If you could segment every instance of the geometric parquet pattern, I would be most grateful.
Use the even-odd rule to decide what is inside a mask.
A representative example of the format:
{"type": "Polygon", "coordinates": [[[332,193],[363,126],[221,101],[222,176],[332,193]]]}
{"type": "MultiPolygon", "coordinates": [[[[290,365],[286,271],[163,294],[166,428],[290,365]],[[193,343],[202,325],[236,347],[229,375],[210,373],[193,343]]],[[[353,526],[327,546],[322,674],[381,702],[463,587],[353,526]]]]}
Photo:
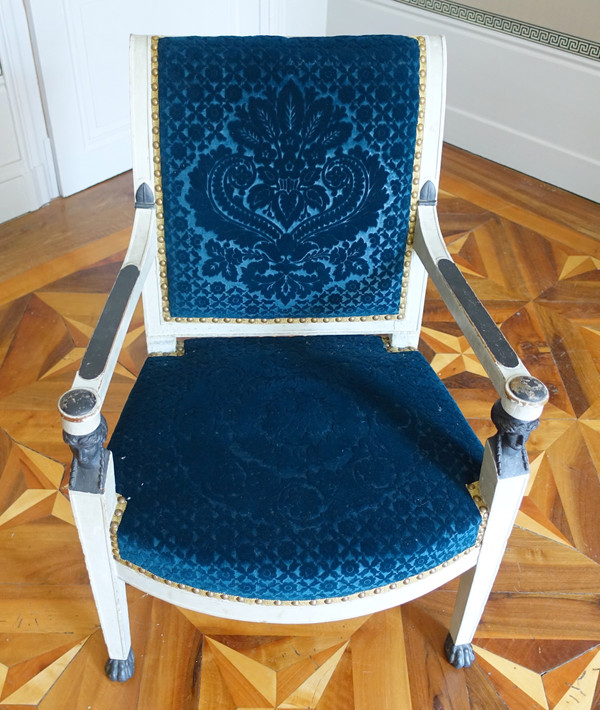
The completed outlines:
{"type": "MultiPolygon", "coordinates": [[[[348,622],[308,627],[272,627],[223,621],[185,611],[128,589],[137,674],[125,684],[113,684],[103,676],[105,652],[65,488],[69,451],[63,443],[55,400],[68,388],[122,259],[131,223],[129,174],[0,227],[0,337],[0,709],[78,710],[123,708],[146,710],[251,710],[263,708],[326,710],[470,710],[599,710],[600,700],[600,207],[449,146],[445,147],[439,210],[447,244],[463,273],[530,370],[548,385],[552,396],[540,427],[530,437],[531,482],[475,641],[476,663],[461,672],[446,664],[441,651],[456,590],[456,582],[401,608],[348,622]],[[92,212],[95,232],[86,231],[92,212]]],[[[428,294],[421,347],[482,440],[493,432],[488,413],[496,395],[433,287],[428,294]]],[[[106,403],[105,415],[111,428],[145,357],[142,316],[137,309],[106,403]]]]}

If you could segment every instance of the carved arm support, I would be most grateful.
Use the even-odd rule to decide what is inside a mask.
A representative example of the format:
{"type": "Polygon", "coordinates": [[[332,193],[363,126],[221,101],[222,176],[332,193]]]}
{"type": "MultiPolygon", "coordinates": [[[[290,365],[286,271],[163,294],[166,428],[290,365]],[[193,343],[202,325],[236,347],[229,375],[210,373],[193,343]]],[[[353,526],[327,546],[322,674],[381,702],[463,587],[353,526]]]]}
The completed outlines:
{"type": "Polygon", "coordinates": [[[109,452],[103,447],[107,434],[107,426],[106,421],[99,411],[99,401],[91,390],[77,389],[71,389],[62,396],[59,401],[59,408],[64,417],[83,418],[87,416],[86,422],[90,427],[97,421],[97,426],[88,433],[70,433],[68,424],[63,430],[63,439],[69,446],[73,455],[68,489],[88,493],[104,493],[109,459],[109,452]]]}
{"type": "Polygon", "coordinates": [[[502,406],[501,401],[497,400],[492,408],[491,417],[497,429],[497,433],[488,440],[491,449],[494,456],[499,477],[504,478],[521,475],[527,475],[529,471],[529,464],[525,446],[531,432],[539,426],[539,419],[528,421],[519,420],[507,414],[502,406]]]}

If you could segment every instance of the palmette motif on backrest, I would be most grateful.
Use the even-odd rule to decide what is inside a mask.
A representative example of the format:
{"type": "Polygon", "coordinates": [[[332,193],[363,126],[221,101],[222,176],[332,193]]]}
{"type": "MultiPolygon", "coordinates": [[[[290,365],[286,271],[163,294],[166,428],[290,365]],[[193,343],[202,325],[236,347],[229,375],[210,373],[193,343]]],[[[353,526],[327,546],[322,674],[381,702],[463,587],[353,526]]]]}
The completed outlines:
{"type": "Polygon", "coordinates": [[[402,317],[416,203],[419,163],[422,125],[425,65],[423,41],[399,36],[300,38],[271,37],[231,38],[171,37],[152,40],[152,87],[155,181],[163,319],[274,319],[402,317]]]}

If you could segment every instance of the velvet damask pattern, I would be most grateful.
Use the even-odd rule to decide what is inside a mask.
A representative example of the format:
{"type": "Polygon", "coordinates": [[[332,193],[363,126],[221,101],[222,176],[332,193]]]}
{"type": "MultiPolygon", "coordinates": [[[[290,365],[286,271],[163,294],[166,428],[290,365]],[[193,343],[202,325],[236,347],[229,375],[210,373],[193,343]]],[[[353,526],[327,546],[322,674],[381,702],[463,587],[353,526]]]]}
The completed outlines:
{"type": "Polygon", "coordinates": [[[171,317],[265,318],[398,314],[407,237],[419,103],[420,48],[417,39],[398,36],[345,38],[219,37],[161,38],[158,43],[158,88],[160,139],[160,180],[163,193],[169,308],[171,317]]]}
{"type": "Polygon", "coordinates": [[[250,598],[293,600],[343,596],[389,584],[436,566],[474,544],[481,518],[465,486],[478,478],[483,449],[444,386],[418,351],[387,353],[380,338],[373,336],[317,336],[285,338],[204,339],[187,342],[184,357],[149,357],[132,392],[110,443],[114,456],[118,491],[129,500],[118,533],[121,557],[175,583],[250,598]]]}

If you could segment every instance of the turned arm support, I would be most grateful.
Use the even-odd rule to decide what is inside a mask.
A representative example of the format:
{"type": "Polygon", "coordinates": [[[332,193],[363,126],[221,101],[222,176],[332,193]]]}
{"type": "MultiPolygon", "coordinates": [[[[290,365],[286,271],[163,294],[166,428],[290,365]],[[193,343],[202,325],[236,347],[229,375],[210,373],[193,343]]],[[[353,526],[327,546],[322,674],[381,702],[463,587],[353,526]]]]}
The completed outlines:
{"type": "Polygon", "coordinates": [[[433,183],[428,182],[422,187],[417,214],[414,247],[445,303],[461,329],[499,394],[502,408],[510,417],[526,422],[539,419],[544,405],[548,399],[548,391],[543,383],[531,375],[473,291],[447,251],[438,222],[436,202],[436,191],[433,183]]]}

